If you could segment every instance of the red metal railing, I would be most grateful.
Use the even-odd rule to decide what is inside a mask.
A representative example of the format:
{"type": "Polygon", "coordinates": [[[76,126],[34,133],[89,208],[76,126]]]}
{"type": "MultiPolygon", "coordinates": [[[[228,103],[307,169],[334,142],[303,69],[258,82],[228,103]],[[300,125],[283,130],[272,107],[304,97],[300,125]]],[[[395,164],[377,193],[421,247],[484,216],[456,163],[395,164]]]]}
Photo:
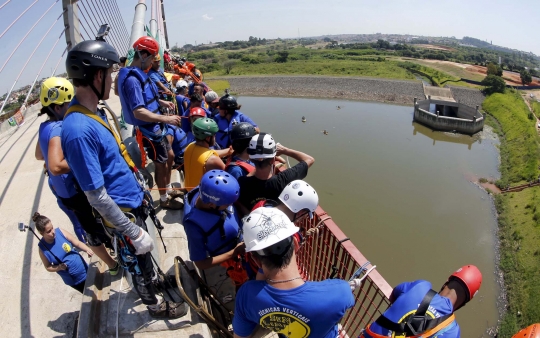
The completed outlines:
{"type": "MultiPolygon", "coordinates": [[[[334,273],[334,277],[347,280],[362,266],[368,261],[319,205],[313,219],[305,218],[296,224],[308,233],[305,243],[297,254],[297,263],[302,274],[307,280],[317,281],[327,279],[334,273]]],[[[356,301],[354,307],[347,311],[341,322],[343,332],[350,337],[357,337],[363,328],[373,321],[388,308],[389,302],[388,298],[393,289],[377,271],[373,269],[360,287],[354,291],[356,301]]],[[[368,269],[373,265],[367,265],[368,269]]]]}

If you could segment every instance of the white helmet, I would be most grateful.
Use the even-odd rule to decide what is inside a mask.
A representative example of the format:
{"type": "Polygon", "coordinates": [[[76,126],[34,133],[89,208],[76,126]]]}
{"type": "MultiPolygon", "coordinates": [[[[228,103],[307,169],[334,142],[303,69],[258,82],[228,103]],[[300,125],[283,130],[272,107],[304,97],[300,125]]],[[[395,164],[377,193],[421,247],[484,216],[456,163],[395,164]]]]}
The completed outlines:
{"type": "Polygon", "coordinates": [[[289,208],[292,212],[297,213],[302,210],[307,209],[311,218],[313,218],[313,213],[317,207],[319,200],[318,195],[314,188],[310,186],[307,182],[300,180],[296,180],[289,183],[283,190],[279,196],[279,200],[289,208]]]}
{"type": "Polygon", "coordinates": [[[279,255],[284,253],[292,241],[292,236],[300,230],[295,226],[283,212],[275,208],[261,207],[252,212],[243,219],[243,236],[247,252],[256,252],[260,255],[265,256],[273,254],[279,255]],[[283,241],[283,245],[273,245],[283,241]],[[290,239],[287,241],[283,240],[290,239]]]}
{"type": "Polygon", "coordinates": [[[188,85],[186,81],[184,80],[179,80],[176,84],[176,88],[178,88],[187,87],[188,85]]]}
{"type": "Polygon", "coordinates": [[[250,141],[247,149],[250,159],[261,159],[274,158],[276,155],[276,143],[271,134],[264,133],[260,133],[252,137],[250,141]]]}

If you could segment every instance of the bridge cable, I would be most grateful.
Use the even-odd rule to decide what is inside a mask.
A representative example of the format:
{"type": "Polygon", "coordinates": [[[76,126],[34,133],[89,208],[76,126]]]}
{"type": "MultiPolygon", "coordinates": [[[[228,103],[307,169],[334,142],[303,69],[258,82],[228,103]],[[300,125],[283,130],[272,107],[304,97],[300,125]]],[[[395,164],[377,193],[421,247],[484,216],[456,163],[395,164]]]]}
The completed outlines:
{"type": "MultiPolygon", "coordinates": [[[[79,6],[79,10],[82,17],[86,24],[86,28],[87,26],[90,31],[96,31],[97,29],[94,25],[92,28],[92,25],[88,19],[87,18],[88,13],[83,13],[83,12],[79,6]]],[[[93,34],[89,34],[79,18],[79,21],[83,27],[84,30],[88,36],[88,39],[91,39],[92,35],[93,34]]]]}
{"type": "Polygon", "coordinates": [[[66,49],[65,47],[64,51],[58,61],[51,75],[51,77],[55,75],[57,69],[60,63],[63,59],[65,55],[68,50],[68,46],[66,46],[66,49]]]}
{"type": "MultiPolygon", "coordinates": [[[[97,6],[93,0],[87,0],[91,9],[97,13],[96,16],[96,20],[101,20],[103,24],[108,23],[106,19],[105,20],[104,10],[99,8],[99,6],[97,6]]],[[[117,39],[116,34],[111,34],[109,33],[110,38],[110,42],[115,48],[118,52],[120,46],[117,39]]]]}
{"type": "Polygon", "coordinates": [[[112,13],[112,15],[115,19],[119,28],[119,29],[125,38],[126,40],[126,44],[129,50],[129,34],[127,30],[126,26],[121,14],[118,9],[117,3],[113,0],[104,0],[104,1],[109,3],[112,1],[110,5],[112,13]]]}
{"type": "MultiPolygon", "coordinates": [[[[51,30],[63,15],[65,11],[65,9],[60,16],[54,22],[46,32],[36,46],[26,61],[24,65],[18,75],[9,92],[6,97],[6,99],[2,105],[0,109],[0,117],[2,114],[2,112],[14,88],[14,87],[20,78],[22,74],[26,68],[31,59],[34,55],[37,50],[48,35],[51,30]]],[[[67,29],[67,27],[63,29],[67,29]]]]}
{"type": "MultiPolygon", "coordinates": [[[[90,27],[90,23],[89,22],[91,22],[93,26],[93,29],[96,33],[99,27],[100,26],[96,24],[93,19],[96,16],[91,15],[90,11],[87,9],[85,4],[84,1],[80,0],[82,1],[78,1],[78,3],[82,4],[83,7],[86,14],[90,19],[89,21],[88,19],[89,30],[90,28],[92,31],[92,27],[90,27]]],[[[79,8],[80,10],[80,7],[79,8]]]]}
{"type": "Polygon", "coordinates": [[[0,5],[0,10],[6,5],[10,2],[12,1],[10,0],[9,0],[4,3],[5,4],[0,5]]]}
{"type": "Polygon", "coordinates": [[[128,43],[125,37],[122,33],[118,27],[117,23],[114,19],[114,15],[111,15],[111,10],[107,3],[102,0],[97,0],[100,6],[107,9],[108,10],[104,11],[104,15],[106,16],[107,20],[111,27],[111,33],[114,33],[114,36],[119,40],[120,44],[118,52],[122,55],[125,55],[127,51],[125,47],[128,43]]]}
{"type": "Polygon", "coordinates": [[[48,61],[54,49],[60,40],[60,39],[65,33],[68,28],[69,27],[65,27],[52,47],[49,52],[37,74],[31,86],[23,103],[22,106],[26,105],[28,99],[44,67],[48,61]]]}
{"type": "MultiPolygon", "coordinates": [[[[81,27],[82,27],[85,32],[87,36],[91,37],[91,36],[86,29],[86,28],[82,23],[79,17],[78,21],[79,19],[79,23],[81,27]]],[[[83,41],[88,39],[86,37],[85,39],[82,35],[82,32],[80,33],[83,40],[83,41]]]]}
{"type": "MultiPolygon", "coordinates": [[[[7,31],[21,18],[28,10],[36,4],[39,0],[36,0],[27,8],[11,23],[0,35],[0,39],[4,36],[7,31]]],[[[1,6],[3,7],[5,4],[1,6]]]]}
{"type": "MultiPolygon", "coordinates": [[[[122,26],[125,32],[125,34],[128,38],[130,37],[130,33],[128,30],[122,15],[119,9],[119,7],[117,1],[113,0],[108,0],[112,2],[114,6],[112,7],[116,10],[117,16],[122,24],[122,26]]],[[[131,46],[128,47],[132,48],[131,47],[131,46]]],[[[127,44],[129,45],[129,43],[127,44]]],[[[128,40],[129,42],[129,39],[128,40]]]]}
{"type": "Polygon", "coordinates": [[[130,44],[129,43],[128,37],[124,30],[122,30],[121,25],[118,20],[117,16],[114,11],[113,7],[110,4],[110,3],[105,0],[97,0],[101,3],[102,1],[104,4],[103,6],[108,8],[108,14],[110,15],[112,24],[115,28],[116,32],[126,46],[130,44]]]}
{"type": "MultiPolygon", "coordinates": [[[[13,50],[5,62],[0,69],[0,73],[1,73],[14,54],[18,49],[20,46],[24,41],[37,25],[43,18],[54,6],[59,0],[58,0],[50,6],[34,24],[26,34],[19,42],[15,48],[13,50]]],[[[64,12],[62,12],[62,14],[56,19],[55,23],[61,18],[64,12]]]]}

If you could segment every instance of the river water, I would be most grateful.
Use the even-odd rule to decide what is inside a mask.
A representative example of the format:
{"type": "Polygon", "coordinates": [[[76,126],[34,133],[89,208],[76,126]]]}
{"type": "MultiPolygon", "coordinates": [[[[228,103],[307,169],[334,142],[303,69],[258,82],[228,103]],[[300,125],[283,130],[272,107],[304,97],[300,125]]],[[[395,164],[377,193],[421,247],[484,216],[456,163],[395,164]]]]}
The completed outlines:
{"type": "Polygon", "coordinates": [[[478,265],[483,274],[483,284],[477,297],[456,314],[464,337],[481,337],[487,327],[496,325],[498,316],[496,301],[499,290],[495,277],[496,220],[493,203],[485,192],[469,181],[479,177],[498,178],[498,155],[496,138],[486,131],[475,137],[436,132],[412,122],[413,114],[412,107],[354,101],[289,98],[249,97],[239,97],[243,111],[259,124],[262,131],[272,133],[276,140],[285,146],[305,152],[315,157],[316,161],[306,180],[316,188],[320,198],[320,204],[359,249],[376,267],[391,286],[418,279],[430,280],[437,291],[455,269],[466,264],[478,265]],[[307,123],[301,123],[302,115],[306,117],[307,123]]]}

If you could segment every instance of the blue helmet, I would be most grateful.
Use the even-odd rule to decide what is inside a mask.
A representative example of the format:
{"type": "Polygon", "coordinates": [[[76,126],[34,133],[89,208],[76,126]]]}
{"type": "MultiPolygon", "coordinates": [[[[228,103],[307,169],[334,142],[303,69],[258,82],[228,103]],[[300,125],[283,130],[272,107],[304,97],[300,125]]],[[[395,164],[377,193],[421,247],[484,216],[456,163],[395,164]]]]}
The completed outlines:
{"type": "Polygon", "coordinates": [[[236,179],[231,175],[225,171],[221,170],[211,170],[203,175],[199,186],[200,190],[200,197],[204,203],[212,203],[217,206],[221,206],[233,204],[239,198],[239,185],[236,179]]]}

